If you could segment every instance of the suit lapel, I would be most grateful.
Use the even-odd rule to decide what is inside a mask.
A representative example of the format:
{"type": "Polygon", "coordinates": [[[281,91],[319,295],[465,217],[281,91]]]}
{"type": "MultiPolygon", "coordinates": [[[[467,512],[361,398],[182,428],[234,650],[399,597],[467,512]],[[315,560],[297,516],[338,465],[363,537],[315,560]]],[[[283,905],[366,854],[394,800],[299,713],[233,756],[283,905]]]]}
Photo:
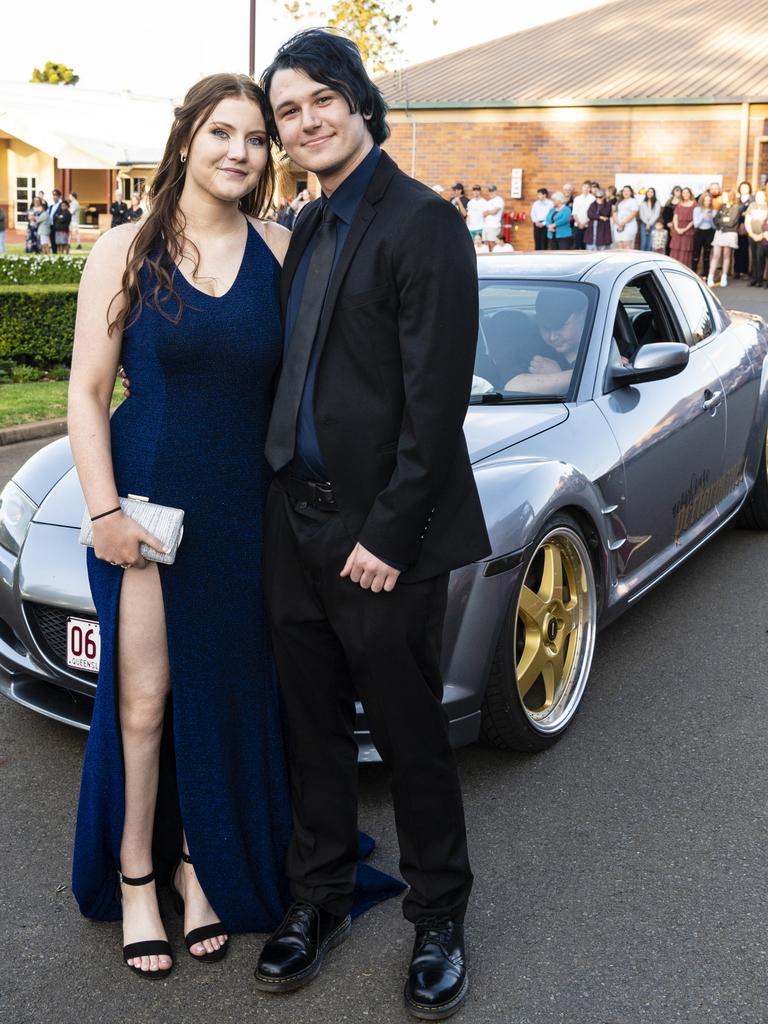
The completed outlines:
{"type": "Polygon", "coordinates": [[[322,347],[333,314],[339,291],[356,251],[376,214],[375,208],[364,197],[360,203],[349,231],[342,251],[329,283],[319,327],[316,344],[322,347]]]}
{"type": "MultiPolygon", "coordinates": [[[[381,199],[399,168],[386,152],[382,152],[377,166],[364,197],[360,202],[343,249],[330,281],[315,344],[320,352],[325,340],[341,286],[354,255],[376,214],[375,204],[381,199]]],[[[295,273],[302,256],[318,225],[321,214],[321,203],[316,199],[302,214],[294,230],[282,270],[280,284],[281,303],[284,317],[286,311],[288,297],[295,273]]]]}
{"type": "Polygon", "coordinates": [[[292,235],[280,276],[280,294],[282,311],[284,317],[286,312],[289,293],[297,267],[305,250],[317,227],[320,217],[320,202],[316,199],[300,217],[292,235]]]}
{"type": "Polygon", "coordinates": [[[324,304],[316,342],[320,353],[325,341],[341,286],[355,254],[373,220],[377,214],[376,205],[386,191],[392,178],[398,171],[397,164],[383,151],[378,164],[365,194],[358,207],[343,249],[332,276],[324,304]]]}

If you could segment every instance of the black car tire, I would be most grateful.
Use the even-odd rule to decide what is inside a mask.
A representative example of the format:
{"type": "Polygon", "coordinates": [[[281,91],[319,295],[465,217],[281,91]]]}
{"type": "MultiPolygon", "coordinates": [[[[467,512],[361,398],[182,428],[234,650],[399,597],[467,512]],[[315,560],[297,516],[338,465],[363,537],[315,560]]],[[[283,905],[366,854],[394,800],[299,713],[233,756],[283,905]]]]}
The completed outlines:
{"type": "Polygon", "coordinates": [[[765,442],[760,464],[753,487],[744,505],[738,515],[738,525],[743,528],[757,530],[768,530],[768,434],[765,442]]]}
{"type": "MultiPolygon", "coordinates": [[[[481,738],[485,743],[500,749],[528,752],[537,752],[552,746],[567,730],[583,697],[590,669],[595,640],[597,612],[597,589],[591,557],[581,529],[569,515],[558,515],[548,522],[529,549],[530,553],[518,587],[512,595],[495,654],[482,705],[481,738]],[[574,584],[578,572],[579,579],[573,589],[578,592],[579,635],[573,638],[564,626],[565,636],[561,643],[578,644],[573,654],[576,674],[569,685],[563,688],[560,702],[553,702],[551,715],[530,705],[536,687],[542,695],[546,690],[543,672],[523,698],[518,682],[518,667],[524,664],[521,656],[532,637],[534,644],[538,636],[533,620],[526,617],[521,599],[524,589],[530,594],[532,590],[526,583],[532,583],[535,598],[544,592],[543,577],[541,587],[535,589],[547,551],[554,548],[571,566],[565,577],[574,584]]],[[[539,654],[546,660],[545,648],[550,651],[546,630],[549,620],[545,617],[539,625],[543,639],[539,654]]],[[[566,615],[565,605],[559,606],[553,600],[550,604],[550,619],[566,615]]],[[[563,590],[573,604],[571,588],[567,585],[563,590]]],[[[571,655],[569,646],[565,661],[569,661],[571,655]]]]}

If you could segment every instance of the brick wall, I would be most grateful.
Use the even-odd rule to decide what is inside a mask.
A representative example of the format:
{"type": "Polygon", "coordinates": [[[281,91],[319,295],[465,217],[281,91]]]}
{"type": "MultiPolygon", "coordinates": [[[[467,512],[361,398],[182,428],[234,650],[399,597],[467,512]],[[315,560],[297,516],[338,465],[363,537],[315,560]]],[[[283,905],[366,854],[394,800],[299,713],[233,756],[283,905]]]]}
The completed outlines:
{"type": "MultiPolygon", "coordinates": [[[[614,109],[603,121],[593,109],[588,120],[573,121],[539,118],[534,111],[528,120],[502,121],[416,121],[416,161],[412,172],[412,124],[391,119],[392,136],[384,146],[402,169],[428,184],[448,187],[459,179],[468,191],[473,184],[495,183],[511,208],[528,212],[540,186],[554,190],[571,180],[578,192],[582,180],[587,177],[611,185],[617,170],[652,171],[672,174],[682,169],[695,173],[722,173],[726,185],[736,186],[740,128],[737,117],[703,119],[701,110],[687,117],[685,107],[676,112],[668,108],[654,121],[647,110],[638,118],[630,108],[620,113],[614,109]],[[509,198],[511,168],[523,167],[523,199],[512,202],[509,198]]],[[[513,241],[517,248],[533,248],[532,232],[528,221],[518,229],[513,241]]],[[[751,130],[748,151],[751,161],[753,134],[751,130]]]]}

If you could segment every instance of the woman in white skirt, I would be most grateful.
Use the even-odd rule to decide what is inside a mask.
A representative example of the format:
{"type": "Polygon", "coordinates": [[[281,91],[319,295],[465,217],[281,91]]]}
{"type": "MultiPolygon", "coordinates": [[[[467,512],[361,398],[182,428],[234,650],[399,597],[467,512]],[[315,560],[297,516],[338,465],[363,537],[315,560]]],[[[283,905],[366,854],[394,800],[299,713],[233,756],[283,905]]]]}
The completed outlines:
{"type": "Polygon", "coordinates": [[[621,249],[634,249],[638,230],[639,205],[630,186],[625,185],[621,191],[621,196],[614,210],[613,219],[615,225],[614,240],[615,247],[621,249]]]}
{"type": "Polygon", "coordinates": [[[722,203],[714,218],[715,234],[713,239],[712,258],[707,283],[709,287],[714,286],[716,272],[722,263],[720,286],[724,287],[728,285],[728,274],[733,256],[738,248],[738,228],[741,210],[740,205],[735,199],[734,191],[724,190],[722,194],[722,203]]]}

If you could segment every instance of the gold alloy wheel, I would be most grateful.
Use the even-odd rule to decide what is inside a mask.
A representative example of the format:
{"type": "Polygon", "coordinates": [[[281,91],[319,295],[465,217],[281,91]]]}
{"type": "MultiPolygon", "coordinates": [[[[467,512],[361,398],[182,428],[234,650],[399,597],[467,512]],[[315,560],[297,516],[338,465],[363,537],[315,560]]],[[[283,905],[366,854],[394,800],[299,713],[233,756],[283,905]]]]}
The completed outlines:
{"type": "Polygon", "coordinates": [[[539,732],[548,733],[560,731],[576,711],[587,681],[594,647],[596,610],[595,584],[591,561],[583,540],[575,531],[564,525],[553,528],[540,542],[529,563],[519,597],[515,624],[516,680],[521,705],[531,725],[539,732]]]}

